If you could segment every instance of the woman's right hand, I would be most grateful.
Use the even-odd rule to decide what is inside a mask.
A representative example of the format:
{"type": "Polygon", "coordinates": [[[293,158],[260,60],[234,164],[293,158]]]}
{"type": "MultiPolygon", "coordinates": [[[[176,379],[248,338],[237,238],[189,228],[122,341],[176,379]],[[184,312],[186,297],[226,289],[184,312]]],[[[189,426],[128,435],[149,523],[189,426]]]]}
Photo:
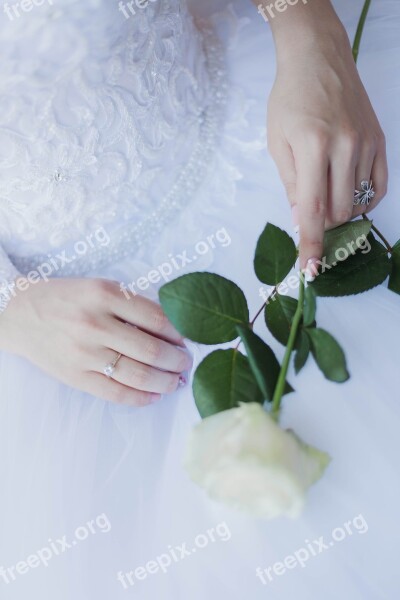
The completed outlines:
{"type": "Polygon", "coordinates": [[[143,297],[130,295],[129,300],[116,282],[96,279],[53,279],[47,282],[41,281],[16,294],[0,317],[0,349],[25,357],[46,372],[66,384],[103,399],[132,406],[143,406],[157,401],[162,394],[174,392],[178,387],[181,373],[191,367],[191,360],[183,348],[183,339],[170,323],[159,305],[143,297]],[[123,354],[117,365],[112,380],[103,375],[104,367],[115,359],[119,353],[123,354]]]}

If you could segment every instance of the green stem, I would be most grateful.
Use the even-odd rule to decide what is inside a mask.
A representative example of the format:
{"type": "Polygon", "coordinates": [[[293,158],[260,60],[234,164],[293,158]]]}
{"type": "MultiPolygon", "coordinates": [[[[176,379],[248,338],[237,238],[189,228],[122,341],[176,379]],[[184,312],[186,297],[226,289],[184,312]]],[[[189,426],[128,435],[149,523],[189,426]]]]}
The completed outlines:
{"type": "MultiPolygon", "coordinates": [[[[378,237],[379,237],[386,247],[389,253],[391,254],[393,253],[393,249],[388,241],[380,231],[373,223],[371,226],[371,230],[375,232],[378,237]]],[[[365,215],[363,215],[363,219],[372,223],[372,221],[365,215]]]]}
{"type": "MultiPolygon", "coordinates": [[[[253,329],[255,323],[259,316],[261,315],[265,308],[273,298],[277,292],[277,287],[276,285],[267,299],[263,304],[258,311],[255,316],[249,324],[250,328],[253,329]]],[[[242,340],[240,340],[234,350],[238,350],[242,342],[242,340]]]]}
{"type": "Polygon", "coordinates": [[[253,327],[256,321],[263,311],[264,309],[269,303],[273,298],[277,292],[277,286],[276,286],[271,293],[268,298],[258,311],[256,315],[250,323],[250,326],[253,327]]]}
{"type": "Polygon", "coordinates": [[[287,375],[291,356],[295,345],[299,327],[303,316],[304,304],[304,292],[305,290],[304,275],[300,272],[300,281],[298,305],[293,319],[288,342],[274,394],[272,405],[272,413],[275,418],[278,418],[280,409],[281,401],[285,391],[287,375]]]}
{"type": "Polygon", "coordinates": [[[371,0],[366,0],[361,14],[356,33],[353,46],[353,56],[356,63],[357,63],[360,47],[361,39],[363,34],[364,28],[370,7],[371,3],[371,0]]]}

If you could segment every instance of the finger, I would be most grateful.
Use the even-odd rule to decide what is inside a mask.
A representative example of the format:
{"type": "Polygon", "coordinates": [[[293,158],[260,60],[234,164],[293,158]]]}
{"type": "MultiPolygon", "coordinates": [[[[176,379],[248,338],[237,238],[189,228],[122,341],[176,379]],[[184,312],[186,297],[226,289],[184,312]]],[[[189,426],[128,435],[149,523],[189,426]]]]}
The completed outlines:
{"type": "Polygon", "coordinates": [[[104,375],[93,372],[87,372],[85,375],[83,385],[80,386],[82,390],[98,398],[118,404],[137,407],[143,407],[161,400],[160,394],[154,394],[133,389],[111,379],[109,379],[104,375]]]}
{"type": "Polygon", "coordinates": [[[328,158],[321,152],[304,153],[304,148],[296,162],[297,168],[297,188],[296,193],[299,212],[300,240],[300,268],[309,270],[311,274],[307,273],[309,279],[316,275],[316,266],[321,258],[323,251],[323,245],[327,207],[328,173],[328,158]]]}
{"type": "MultiPolygon", "coordinates": [[[[360,145],[358,136],[345,136],[341,135],[338,139],[331,154],[329,170],[328,209],[326,224],[327,228],[336,227],[349,221],[353,215],[353,207],[355,184],[356,169],[360,162],[360,145]]],[[[363,156],[365,164],[365,152],[363,156]]],[[[371,159],[373,159],[373,153],[371,159]]]]}
{"type": "Polygon", "coordinates": [[[386,150],[386,144],[383,137],[378,146],[378,150],[373,163],[371,175],[372,183],[375,190],[375,195],[369,206],[367,208],[366,212],[369,212],[375,208],[386,195],[388,184],[388,168],[386,150]]]}
{"type": "Polygon", "coordinates": [[[299,225],[298,216],[298,209],[296,199],[296,182],[297,178],[295,162],[292,150],[289,144],[283,139],[279,138],[279,141],[273,143],[272,145],[271,154],[277,166],[281,180],[285,188],[286,193],[292,212],[292,221],[295,232],[298,232],[299,225]]]}
{"type": "MultiPolygon", "coordinates": [[[[141,391],[162,394],[173,393],[179,386],[181,375],[159,370],[127,357],[123,355],[116,364],[112,379],[130,388],[141,391]]],[[[91,368],[95,371],[100,366],[105,365],[115,359],[116,352],[108,349],[100,351],[96,356],[91,364],[91,368]]]]}
{"type": "Polygon", "coordinates": [[[113,314],[121,320],[132,324],[158,337],[168,341],[176,345],[184,346],[183,338],[172,325],[161,308],[158,304],[148,299],[138,295],[129,294],[129,300],[127,297],[127,292],[116,295],[116,300],[111,307],[113,314]]]}
{"type": "Polygon", "coordinates": [[[335,157],[331,160],[329,180],[326,227],[331,228],[336,227],[347,222],[352,218],[353,214],[354,183],[355,177],[355,167],[353,163],[344,163],[339,157],[335,157]]]}
{"type": "MultiPolygon", "coordinates": [[[[364,144],[361,151],[359,162],[356,169],[355,190],[361,190],[361,181],[366,181],[370,182],[372,178],[373,165],[376,153],[376,149],[375,145],[364,144]]],[[[363,205],[357,205],[353,207],[353,217],[359,216],[366,212],[367,206],[363,205]]]]}
{"type": "Polygon", "coordinates": [[[180,373],[191,368],[192,362],[190,356],[182,350],[167,342],[143,331],[136,327],[133,327],[116,319],[112,319],[111,323],[107,324],[102,345],[107,348],[113,348],[116,352],[149,366],[175,373],[180,373]]]}

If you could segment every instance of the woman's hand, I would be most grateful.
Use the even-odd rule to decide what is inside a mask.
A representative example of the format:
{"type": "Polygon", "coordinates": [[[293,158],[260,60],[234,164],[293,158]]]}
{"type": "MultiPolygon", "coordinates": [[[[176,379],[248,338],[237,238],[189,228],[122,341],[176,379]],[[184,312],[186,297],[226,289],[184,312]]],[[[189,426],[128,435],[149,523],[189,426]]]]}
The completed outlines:
{"type": "Polygon", "coordinates": [[[64,383],[103,399],[132,406],[143,406],[158,400],[161,394],[174,392],[178,387],[180,374],[191,367],[190,357],[179,346],[183,346],[182,338],[169,322],[159,306],[151,301],[139,296],[132,296],[128,299],[116,283],[103,280],[77,279],[58,279],[31,285],[27,291],[17,293],[0,318],[0,345],[1,349],[23,356],[64,383]],[[119,353],[123,355],[117,365],[112,380],[103,375],[103,368],[114,360],[119,353]]]}
{"type": "Polygon", "coordinates": [[[323,239],[325,228],[335,227],[375,207],[386,194],[388,177],[384,135],[356,69],[347,35],[328,0],[319,0],[287,8],[278,18],[270,21],[277,48],[277,78],[269,101],[268,122],[268,142],[271,153],[276,162],[293,211],[293,219],[300,232],[300,266],[315,274],[315,267],[323,252],[323,239]],[[353,206],[354,194],[363,180],[372,181],[376,194],[369,207],[353,206]]]}

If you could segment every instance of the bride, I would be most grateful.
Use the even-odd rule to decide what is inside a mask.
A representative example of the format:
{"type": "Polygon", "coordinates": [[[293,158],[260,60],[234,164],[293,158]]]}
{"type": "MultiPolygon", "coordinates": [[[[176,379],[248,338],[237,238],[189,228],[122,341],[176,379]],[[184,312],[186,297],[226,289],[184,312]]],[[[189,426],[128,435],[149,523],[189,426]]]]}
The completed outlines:
{"type": "MultiPolygon", "coordinates": [[[[249,264],[257,237],[266,221],[291,227],[274,164],[264,152],[263,116],[268,90],[268,145],[290,204],[293,226],[300,236],[300,265],[311,279],[322,253],[324,231],[376,208],[386,194],[388,174],[384,134],[354,63],[344,23],[352,34],[363,3],[335,2],[340,20],[329,1],[254,3],[186,5],[184,0],[138,0],[134,2],[57,0],[53,2],[4,3],[1,20],[0,205],[1,274],[0,359],[0,585],[3,598],[117,599],[130,596],[144,599],[225,598],[304,597],[395,598],[399,583],[393,543],[399,532],[396,514],[400,488],[397,475],[399,409],[395,396],[399,381],[395,360],[399,325],[397,296],[380,287],[364,296],[321,302],[321,320],[335,322],[335,334],[346,350],[353,380],[341,389],[322,380],[312,365],[297,380],[297,398],[288,405],[284,420],[310,442],[328,451],[334,459],[327,476],[311,493],[305,516],[297,522],[256,523],[208,500],[188,480],[180,464],[186,437],[197,417],[187,378],[204,350],[185,342],[166,318],[156,301],[159,286],[186,271],[211,268],[239,282],[259,304],[257,283],[242,265],[249,264]],[[372,182],[376,193],[370,205],[354,205],[354,191],[364,179],[372,182]],[[300,548],[308,553],[294,566],[284,567],[300,548]],[[309,547],[323,535],[328,542],[318,554],[309,547]]],[[[399,105],[393,96],[400,45],[395,34],[400,8],[385,0],[373,7],[362,48],[361,70],[394,152],[399,105]]],[[[399,207],[387,201],[373,215],[395,242],[399,207]]]]}

